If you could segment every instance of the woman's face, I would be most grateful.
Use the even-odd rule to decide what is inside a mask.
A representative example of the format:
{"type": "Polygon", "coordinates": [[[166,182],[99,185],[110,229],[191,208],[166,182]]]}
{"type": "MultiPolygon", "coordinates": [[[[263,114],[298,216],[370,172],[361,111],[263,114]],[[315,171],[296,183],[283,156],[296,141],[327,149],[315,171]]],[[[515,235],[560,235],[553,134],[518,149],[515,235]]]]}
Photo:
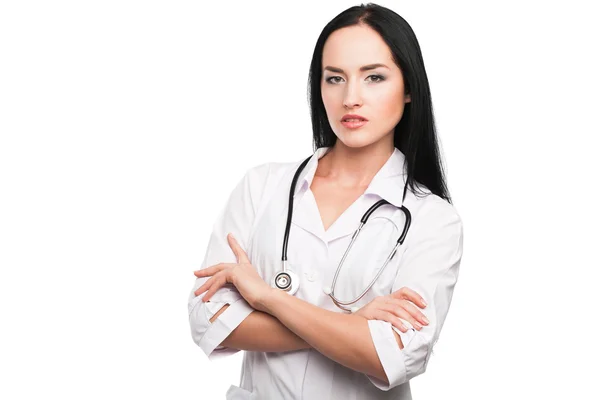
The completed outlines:
{"type": "Polygon", "coordinates": [[[361,25],[357,25],[336,30],[326,40],[323,51],[321,88],[322,96],[329,123],[338,139],[347,147],[363,147],[378,142],[393,143],[394,128],[400,120],[403,114],[405,103],[410,101],[410,95],[406,95],[401,71],[394,61],[390,50],[379,34],[369,27],[361,25]],[[359,127],[346,126],[342,120],[345,114],[354,114],[365,117],[368,121],[359,127]],[[373,64],[383,64],[374,68],[373,64]]]}

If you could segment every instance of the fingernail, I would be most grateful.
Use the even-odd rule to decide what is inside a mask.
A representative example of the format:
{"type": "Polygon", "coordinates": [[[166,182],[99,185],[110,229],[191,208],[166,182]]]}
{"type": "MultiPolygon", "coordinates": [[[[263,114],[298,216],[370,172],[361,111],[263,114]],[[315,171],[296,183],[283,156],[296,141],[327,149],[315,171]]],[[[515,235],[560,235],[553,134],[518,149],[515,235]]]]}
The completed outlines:
{"type": "Polygon", "coordinates": [[[424,315],[423,318],[422,318],[425,323],[428,324],[429,324],[429,321],[424,315]]]}
{"type": "Polygon", "coordinates": [[[422,304],[425,306],[427,306],[427,304],[425,300],[423,298],[422,300],[422,304]]]}
{"type": "Polygon", "coordinates": [[[414,325],[417,329],[421,329],[422,327],[422,325],[415,321],[414,325]]]}

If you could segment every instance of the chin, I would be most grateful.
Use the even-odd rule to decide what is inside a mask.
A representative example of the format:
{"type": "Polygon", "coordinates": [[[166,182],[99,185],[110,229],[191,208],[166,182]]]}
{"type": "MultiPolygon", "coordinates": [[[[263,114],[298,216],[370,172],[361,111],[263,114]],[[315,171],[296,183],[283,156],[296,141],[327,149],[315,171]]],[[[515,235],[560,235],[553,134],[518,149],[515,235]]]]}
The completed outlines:
{"type": "Polygon", "coordinates": [[[351,148],[361,148],[369,146],[374,144],[383,138],[375,138],[367,132],[363,133],[355,132],[349,132],[342,135],[336,135],[338,140],[346,147],[351,148]]]}

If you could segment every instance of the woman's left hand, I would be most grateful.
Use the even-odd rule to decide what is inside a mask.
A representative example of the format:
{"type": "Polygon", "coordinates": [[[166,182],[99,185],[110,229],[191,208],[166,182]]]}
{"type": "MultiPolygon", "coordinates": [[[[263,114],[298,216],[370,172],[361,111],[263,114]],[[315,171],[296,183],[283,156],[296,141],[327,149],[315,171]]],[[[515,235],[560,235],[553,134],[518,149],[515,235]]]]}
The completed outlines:
{"type": "Polygon", "coordinates": [[[205,277],[209,276],[212,277],[194,292],[196,296],[206,292],[203,298],[203,302],[207,302],[217,290],[227,283],[232,283],[252,308],[261,311],[267,311],[262,308],[263,300],[272,292],[273,288],[262,279],[252,264],[251,264],[247,255],[230,233],[227,237],[229,244],[236,256],[238,263],[222,263],[200,270],[194,272],[195,277],[205,277]]]}

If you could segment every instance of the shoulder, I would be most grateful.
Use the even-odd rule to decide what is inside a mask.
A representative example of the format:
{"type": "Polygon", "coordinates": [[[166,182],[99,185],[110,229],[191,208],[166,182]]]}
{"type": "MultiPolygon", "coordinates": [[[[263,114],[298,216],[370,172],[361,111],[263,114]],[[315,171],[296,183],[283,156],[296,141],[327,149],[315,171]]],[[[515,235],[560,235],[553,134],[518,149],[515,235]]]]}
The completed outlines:
{"type": "Polygon", "coordinates": [[[425,217],[447,220],[462,221],[458,211],[454,205],[445,199],[430,192],[421,197],[416,197],[415,201],[418,215],[422,218],[425,217]]]}
{"type": "Polygon", "coordinates": [[[271,184],[278,182],[289,175],[293,175],[297,168],[303,160],[298,161],[284,162],[267,162],[255,165],[247,169],[245,173],[245,178],[248,182],[248,183],[254,187],[259,186],[264,189],[271,184]]]}
{"type": "Polygon", "coordinates": [[[246,193],[249,193],[252,200],[256,207],[266,198],[267,198],[278,188],[280,183],[289,181],[292,178],[287,179],[289,175],[293,175],[299,165],[303,161],[294,161],[292,162],[268,162],[257,164],[247,168],[239,185],[243,187],[246,193]]]}
{"type": "Polygon", "coordinates": [[[411,213],[412,217],[412,224],[416,233],[420,236],[432,238],[435,237],[462,243],[463,229],[463,224],[462,219],[456,207],[445,199],[437,195],[430,192],[427,188],[420,186],[423,192],[417,195],[410,193],[410,202],[407,202],[407,207],[411,213]]]}
{"type": "Polygon", "coordinates": [[[410,204],[411,211],[418,215],[422,218],[424,216],[438,217],[444,219],[457,220],[461,220],[459,213],[455,206],[447,200],[433,193],[424,185],[416,183],[417,193],[410,192],[406,194],[408,200],[407,208],[410,204]]]}

